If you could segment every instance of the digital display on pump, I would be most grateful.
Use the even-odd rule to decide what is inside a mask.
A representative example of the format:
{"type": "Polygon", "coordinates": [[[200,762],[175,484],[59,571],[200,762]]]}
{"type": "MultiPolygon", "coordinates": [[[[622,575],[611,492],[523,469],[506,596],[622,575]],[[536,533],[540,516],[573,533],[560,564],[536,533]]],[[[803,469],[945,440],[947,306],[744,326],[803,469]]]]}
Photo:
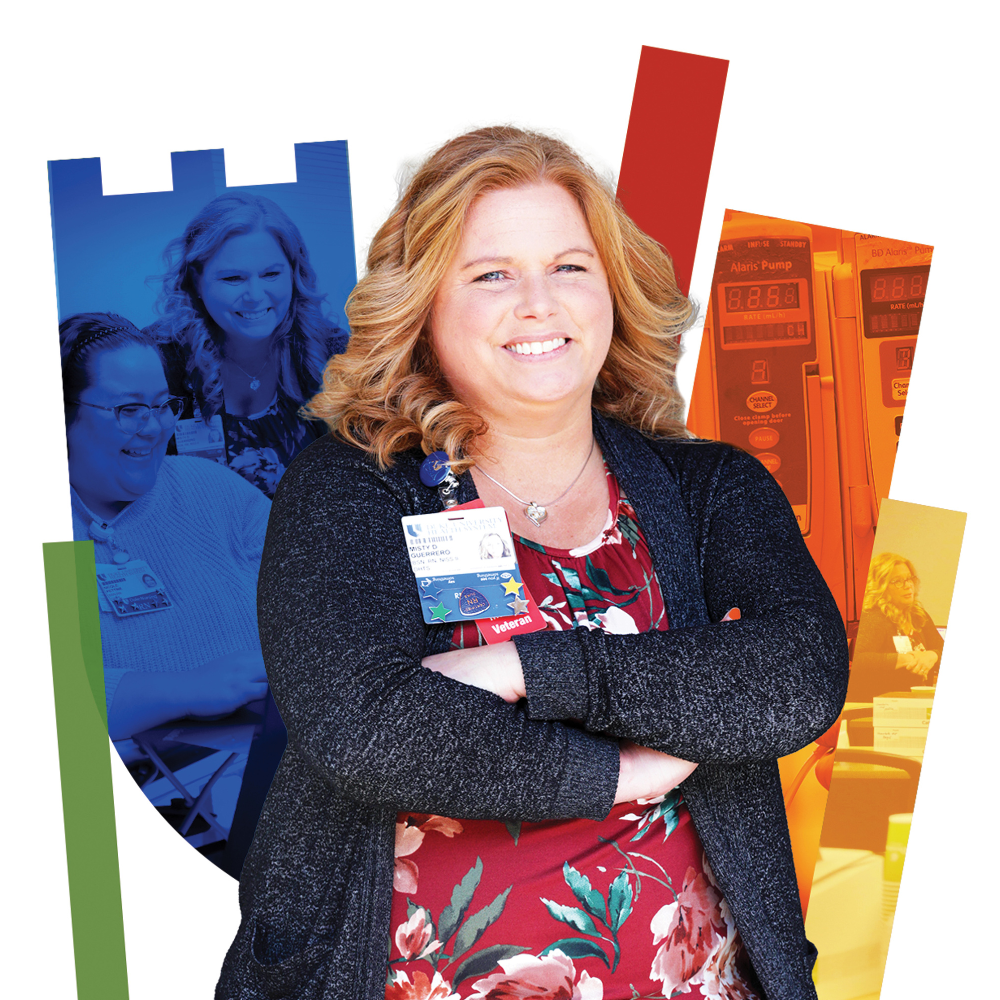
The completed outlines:
{"type": "Polygon", "coordinates": [[[862,303],[864,318],[864,335],[868,338],[877,338],[901,336],[914,336],[918,333],[923,307],[930,265],[893,268],[861,270],[862,303]]]}
{"type": "Polygon", "coordinates": [[[717,286],[722,348],[727,350],[752,348],[762,345],[786,346],[810,342],[809,297],[807,278],[790,275],[783,280],[720,282],[717,286]]]}
{"type": "Polygon", "coordinates": [[[741,312],[770,310],[799,307],[799,282],[781,282],[771,283],[731,285],[726,287],[724,300],[726,312],[741,312]]]}
{"type": "Polygon", "coordinates": [[[779,220],[748,217],[725,222],[713,279],[711,325],[719,439],[746,449],[764,465],[785,493],[803,533],[810,531],[809,443],[805,372],[818,362],[812,303],[812,258],[808,227],[779,220]]]}
{"type": "Polygon", "coordinates": [[[805,342],[809,341],[809,332],[807,323],[803,321],[793,322],[724,326],[722,330],[724,346],[747,343],[801,341],[805,342]]]}

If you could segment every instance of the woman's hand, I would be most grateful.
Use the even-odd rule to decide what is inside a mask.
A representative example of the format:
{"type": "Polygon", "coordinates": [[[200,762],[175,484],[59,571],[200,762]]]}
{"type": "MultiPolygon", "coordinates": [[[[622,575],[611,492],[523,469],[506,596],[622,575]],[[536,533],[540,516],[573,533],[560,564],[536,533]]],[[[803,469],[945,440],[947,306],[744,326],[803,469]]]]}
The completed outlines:
{"type": "Polygon", "coordinates": [[[915,674],[923,680],[927,677],[938,661],[938,653],[931,650],[918,649],[907,653],[898,654],[896,663],[897,669],[904,669],[915,674]]]}
{"type": "Polygon", "coordinates": [[[424,657],[421,662],[424,667],[467,685],[474,686],[494,693],[508,703],[513,703],[526,696],[524,677],[517,649],[512,641],[497,644],[456,650],[424,657]]]}
{"type": "Polygon", "coordinates": [[[938,661],[938,653],[931,650],[919,650],[914,653],[916,662],[909,669],[922,679],[926,679],[937,663],[938,661]]]}
{"type": "Polygon", "coordinates": [[[230,653],[212,660],[184,675],[187,704],[186,714],[195,717],[220,717],[231,713],[251,701],[263,698],[266,693],[267,682],[262,654],[259,649],[230,653]]]}
{"type": "Polygon", "coordinates": [[[686,779],[699,765],[622,739],[620,744],[620,772],[615,804],[641,799],[649,799],[666,794],[686,779]]]}
{"type": "MultiPolygon", "coordinates": [[[[526,696],[523,674],[515,645],[510,641],[498,644],[457,650],[423,657],[423,666],[463,683],[490,691],[511,704],[526,696]]],[[[620,745],[620,771],[615,803],[655,797],[666,794],[688,777],[696,768],[697,764],[623,740],[620,745]]]]}
{"type": "Polygon", "coordinates": [[[264,697],[267,685],[261,651],[257,649],[226,654],[189,671],[151,673],[129,671],[120,680],[111,705],[108,722],[111,738],[117,740],[182,717],[220,717],[231,713],[251,701],[264,697]]]}

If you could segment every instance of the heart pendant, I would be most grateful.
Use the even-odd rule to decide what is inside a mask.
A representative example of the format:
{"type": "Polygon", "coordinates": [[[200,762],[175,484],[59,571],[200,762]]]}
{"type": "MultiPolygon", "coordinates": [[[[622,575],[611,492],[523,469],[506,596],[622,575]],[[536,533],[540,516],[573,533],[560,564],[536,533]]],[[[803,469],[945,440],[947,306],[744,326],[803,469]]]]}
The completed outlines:
{"type": "Polygon", "coordinates": [[[525,509],[524,513],[536,526],[540,526],[547,518],[547,511],[545,507],[537,504],[531,501],[525,509]]]}

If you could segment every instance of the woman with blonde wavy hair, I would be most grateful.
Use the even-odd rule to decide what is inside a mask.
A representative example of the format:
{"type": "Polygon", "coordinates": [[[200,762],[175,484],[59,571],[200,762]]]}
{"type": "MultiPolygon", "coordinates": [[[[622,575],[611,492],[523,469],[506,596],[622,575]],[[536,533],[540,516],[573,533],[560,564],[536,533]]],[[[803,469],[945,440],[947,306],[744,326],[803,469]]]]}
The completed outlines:
{"type": "Polygon", "coordinates": [[[913,687],[935,683],[939,667],[943,641],[928,613],[918,600],[920,582],[912,561],[892,552],[884,552],[872,557],[870,565],[853,658],[851,699],[864,700],[889,691],[906,691],[913,687]]]}
{"type": "Polygon", "coordinates": [[[311,409],[332,431],[296,459],[276,494],[260,576],[259,623],[269,679],[290,737],[241,877],[242,923],[223,967],[217,998],[606,998],[684,995],[779,1000],[815,998],[775,759],[808,743],[838,717],[846,684],[846,645],[837,609],[807,552],[785,497],[761,464],[733,447],[689,438],[673,376],[682,333],[694,316],[665,250],[631,223],[608,185],[565,142],[510,126],[470,131],[443,145],[417,170],[371,243],[366,272],[347,303],[352,335],[347,352],[331,360],[311,409]],[[491,626],[440,602],[427,624],[399,519],[477,502],[507,514],[521,579],[508,580],[508,624],[529,616],[541,629],[485,645],[491,626]]]}
{"type": "Polygon", "coordinates": [[[345,346],[346,334],[325,316],[309,255],[297,226],[275,202],[263,197],[232,190],[212,200],[190,221],[183,234],[168,245],[164,255],[167,268],[158,305],[162,317],[151,329],[161,339],[179,345],[196,411],[194,417],[222,431],[228,465],[270,497],[292,457],[320,434],[315,424],[300,417],[299,408],[317,390],[326,361],[345,346]]]}

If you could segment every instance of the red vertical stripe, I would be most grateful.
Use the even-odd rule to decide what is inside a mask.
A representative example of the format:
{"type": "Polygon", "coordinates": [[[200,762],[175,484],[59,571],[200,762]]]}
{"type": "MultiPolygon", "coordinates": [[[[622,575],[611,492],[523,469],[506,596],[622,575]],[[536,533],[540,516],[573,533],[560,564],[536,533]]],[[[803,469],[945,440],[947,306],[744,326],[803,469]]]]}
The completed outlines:
{"type": "Polygon", "coordinates": [[[660,242],[673,256],[678,284],[685,295],[689,288],[728,68],[726,60],[643,46],[641,53],[620,174],[618,196],[628,213],[640,228],[660,242]]]}

